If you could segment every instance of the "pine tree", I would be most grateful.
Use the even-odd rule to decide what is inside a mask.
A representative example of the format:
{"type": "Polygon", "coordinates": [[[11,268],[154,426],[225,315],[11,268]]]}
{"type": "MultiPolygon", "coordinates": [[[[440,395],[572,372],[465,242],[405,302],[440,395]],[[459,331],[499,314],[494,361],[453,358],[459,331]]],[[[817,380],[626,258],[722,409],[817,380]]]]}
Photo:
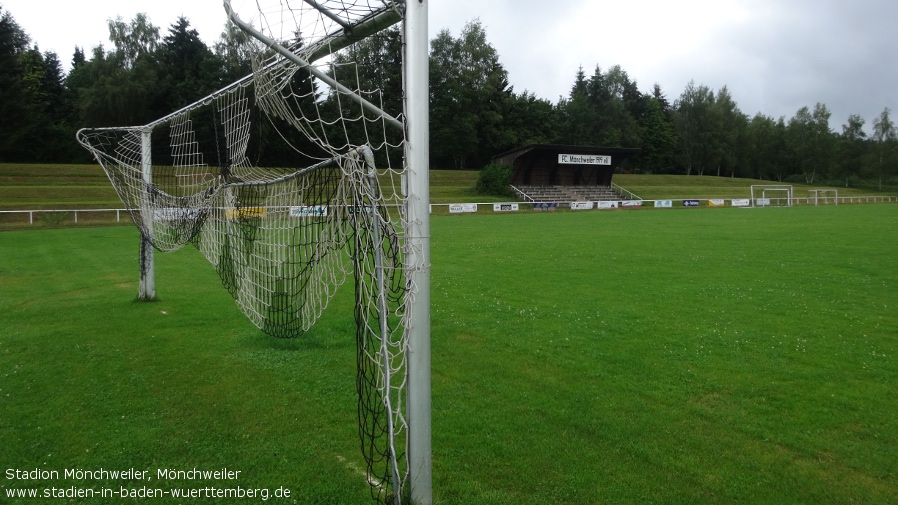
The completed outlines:
{"type": "Polygon", "coordinates": [[[20,61],[21,55],[25,53],[30,40],[26,33],[21,29],[9,12],[0,12],[0,119],[0,161],[17,161],[19,155],[18,151],[24,133],[23,126],[29,120],[24,80],[24,69],[20,61]]]}

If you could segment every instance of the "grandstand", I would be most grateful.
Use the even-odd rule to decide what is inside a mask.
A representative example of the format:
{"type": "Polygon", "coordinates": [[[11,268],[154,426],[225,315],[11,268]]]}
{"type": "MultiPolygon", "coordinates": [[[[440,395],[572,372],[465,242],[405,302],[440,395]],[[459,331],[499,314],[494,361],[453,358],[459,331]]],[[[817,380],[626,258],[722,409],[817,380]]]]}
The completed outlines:
{"type": "Polygon", "coordinates": [[[494,157],[494,162],[506,165],[512,168],[511,186],[523,201],[540,202],[559,202],[613,200],[622,200],[623,196],[613,188],[612,179],[614,173],[626,159],[640,152],[640,149],[579,146],[536,144],[515,149],[494,157]]]}
{"type": "Polygon", "coordinates": [[[625,199],[619,192],[610,186],[559,186],[555,185],[547,186],[525,185],[513,186],[513,190],[522,200],[530,202],[555,202],[564,203],[578,201],[596,201],[609,200],[613,201],[625,199]]]}

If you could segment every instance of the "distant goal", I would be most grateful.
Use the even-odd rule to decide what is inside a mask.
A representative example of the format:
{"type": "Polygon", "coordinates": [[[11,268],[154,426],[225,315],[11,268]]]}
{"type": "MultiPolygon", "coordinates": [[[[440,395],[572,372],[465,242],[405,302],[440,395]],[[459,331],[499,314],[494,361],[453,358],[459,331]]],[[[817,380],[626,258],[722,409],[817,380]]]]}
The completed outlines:
{"type": "Polygon", "coordinates": [[[808,193],[808,205],[838,205],[838,189],[820,189],[810,189],[808,193]]]}
{"type": "Polygon", "coordinates": [[[752,207],[784,206],[791,207],[794,202],[794,193],[792,185],[751,185],[751,199],[752,207]]]}

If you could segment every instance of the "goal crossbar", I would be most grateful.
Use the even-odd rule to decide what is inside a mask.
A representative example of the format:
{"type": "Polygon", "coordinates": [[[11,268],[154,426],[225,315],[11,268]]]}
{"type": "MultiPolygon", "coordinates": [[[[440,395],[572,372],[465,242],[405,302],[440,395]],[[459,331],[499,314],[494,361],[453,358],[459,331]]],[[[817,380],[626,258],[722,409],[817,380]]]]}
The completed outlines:
{"type": "MultiPolygon", "coordinates": [[[[404,129],[403,123],[312,65],[310,61],[303,58],[284,46],[279,42],[261,32],[242,20],[231,7],[231,0],[224,0],[224,5],[230,19],[234,23],[244,31],[263,43],[286,59],[306,70],[326,84],[346,95],[367,110],[384,118],[386,122],[400,130],[404,129]]],[[[348,45],[387,28],[402,18],[390,15],[395,13],[390,9],[381,14],[382,18],[376,16],[367,20],[351,30],[346,30],[354,36],[345,34],[334,36],[334,42],[333,46],[323,41],[319,44],[321,50],[311,53],[319,57],[324,56],[339,49],[341,44],[348,45]]],[[[325,10],[314,4],[315,9],[320,11],[325,10]]]]}

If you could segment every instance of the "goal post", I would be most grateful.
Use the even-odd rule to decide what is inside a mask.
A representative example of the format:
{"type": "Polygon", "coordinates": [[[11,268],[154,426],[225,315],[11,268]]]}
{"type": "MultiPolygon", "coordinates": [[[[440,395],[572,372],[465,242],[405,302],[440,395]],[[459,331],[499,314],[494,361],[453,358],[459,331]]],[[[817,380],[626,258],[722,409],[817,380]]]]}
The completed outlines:
{"type": "Polygon", "coordinates": [[[156,300],[155,285],[155,269],[154,252],[151,240],[153,235],[152,226],[153,219],[150,213],[154,210],[148,205],[151,200],[148,190],[152,183],[152,158],[151,149],[152,141],[151,137],[152,133],[151,128],[140,131],[141,139],[140,160],[142,177],[145,184],[144,189],[143,204],[141,212],[145,214],[143,219],[148,223],[148,231],[141,233],[139,248],[139,266],[140,274],[138,300],[143,301],[152,301],[156,300]]]}
{"type": "Polygon", "coordinates": [[[793,185],[751,185],[751,199],[752,207],[783,206],[791,207],[794,202],[793,185]]]}
{"type": "Polygon", "coordinates": [[[416,196],[409,200],[409,239],[408,270],[419,288],[411,305],[408,360],[409,380],[408,392],[410,492],[411,502],[416,505],[430,505],[432,501],[431,397],[430,293],[429,154],[429,81],[428,0],[405,3],[406,14],[404,27],[406,72],[405,72],[407,135],[406,156],[409,167],[408,193],[416,196]]]}
{"type": "Polygon", "coordinates": [[[819,205],[827,205],[829,204],[838,205],[838,190],[833,188],[820,188],[816,189],[808,189],[808,204],[819,205]]]}

